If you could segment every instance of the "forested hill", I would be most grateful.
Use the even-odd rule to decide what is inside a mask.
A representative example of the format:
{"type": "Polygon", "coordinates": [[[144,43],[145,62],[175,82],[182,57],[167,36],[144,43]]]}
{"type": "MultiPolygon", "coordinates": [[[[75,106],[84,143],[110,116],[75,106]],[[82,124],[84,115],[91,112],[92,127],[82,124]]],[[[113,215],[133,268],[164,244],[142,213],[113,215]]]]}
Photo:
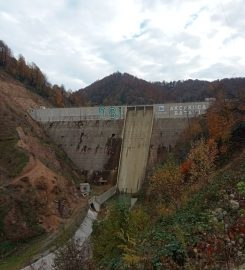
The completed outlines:
{"type": "Polygon", "coordinates": [[[48,81],[46,76],[35,63],[27,63],[24,56],[20,55],[17,60],[13,55],[11,50],[4,42],[0,40],[0,72],[4,72],[20,82],[30,91],[40,96],[49,102],[52,106],[59,107],[104,105],[147,104],[173,102],[201,101],[208,97],[215,97],[220,94],[227,98],[237,98],[241,99],[244,95],[245,91],[245,78],[236,78],[217,80],[212,82],[200,80],[192,80],[165,82],[149,82],[126,73],[117,72],[95,82],[83,89],[78,90],[72,94],[68,93],[63,86],[53,85],[48,81]]]}
{"type": "Polygon", "coordinates": [[[121,73],[117,72],[102,79],[97,81],[85,88],[73,93],[71,97],[74,103],[78,105],[111,105],[134,104],[147,104],[167,102],[176,102],[199,101],[203,100],[206,97],[214,97],[221,93],[228,98],[241,98],[245,91],[245,78],[237,78],[217,80],[212,82],[199,80],[191,80],[167,82],[148,82],[126,73],[121,73]]]}

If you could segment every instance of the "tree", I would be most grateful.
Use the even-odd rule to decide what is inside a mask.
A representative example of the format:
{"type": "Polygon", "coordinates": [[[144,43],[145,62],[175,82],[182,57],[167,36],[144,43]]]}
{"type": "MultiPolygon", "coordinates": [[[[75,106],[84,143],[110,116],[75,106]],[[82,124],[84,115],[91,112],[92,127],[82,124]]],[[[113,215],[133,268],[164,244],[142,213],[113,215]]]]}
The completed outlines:
{"type": "Polygon", "coordinates": [[[179,199],[181,191],[182,179],[182,177],[181,172],[179,167],[176,163],[172,156],[169,156],[167,160],[162,167],[159,168],[155,171],[150,179],[150,192],[154,199],[157,197],[158,199],[170,204],[174,205],[175,209],[179,207],[179,199]]]}
{"type": "Polygon", "coordinates": [[[117,234],[122,243],[118,246],[122,253],[122,259],[124,264],[130,269],[142,269],[142,265],[145,260],[145,256],[140,249],[144,242],[145,242],[144,233],[149,228],[149,224],[150,220],[148,215],[145,212],[142,207],[137,207],[130,212],[128,221],[127,232],[122,229],[117,234]]]}
{"type": "Polygon", "coordinates": [[[188,159],[186,160],[185,161],[181,163],[180,169],[182,176],[183,174],[184,180],[188,179],[191,167],[191,160],[188,159]]]}
{"type": "Polygon", "coordinates": [[[59,86],[55,84],[53,87],[53,90],[55,94],[55,102],[56,106],[60,107],[64,107],[64,94],[65,90],[64,92],[62,85],[60,88],[59,86]]]}
{"type": "Polygon", "coordinates": [[[191,149],[188,155],[188,160],[191,164],[189,172],[190,174],[190,179],[192,182],[196,182],[200,179],[207,180],[208,177],[210,173],[214,170],[215,166],[215,159],[216,161],[218,151],[216,142],[212,139],[210,139],[207,141],[202,138],[201,139],[197,141],[192,144],[191,149]]]}
{"type": "Polygon", "coordinates": [[[27,65],[25,59],[22,55],[19,55],[18,61],[17,63],[18,69],[17,67],[19,79],[22,81],[24,81],[27,77],[27,65]]]}
{"type": "Polygon", "coordinates": [[[118,233],[122,230],[127,233],[128,222],[129,218],[129,209],[130,205],[128,199],[124,197],[115,202],[108,210],[108,216],[103,221],[94,223],[93,230],[92,241],[93,239],[93,254],[96,261],[101,265],[105,265],[109,268],[106,269],[115,269],[118,265],[122,263],[121,256],[121,251],[118,245],[122,244],[122,240],[118,237],[118,233]]]}
{"type": "Polygon", "coordinates": [[[216,101],[209,110],[207,114],[207,124],[210,137],[216,140],[217,141],[221,140],[220,141],[224,142],[229,140],[231,133],[232,128],[236,122],[237,120],[235,116],[232,112],[233,103],[224,98],[224,96],[219,96],[216,101]]]}
{"type": "Polygon", "coordinates": [[[10,62],[12,55],[11,49],[1,40],[0,41],[0,65],[7,67],[10,62]]]}
{"type": "Polygon", "coordinates": [[[105,219],[94,224],[92,239],[93,239],[93,257],[97,262],[98,266],[103,266],[107,269],[143,269],[136,267],[138,263],[143,261],[144,255],[140,249],[141,244],[144,240],[144,237],[150,225],[150,221],[148,216],[142,208],[136,207],[130,210],[130,198],[123,196],[110,207],[105,219]]]}

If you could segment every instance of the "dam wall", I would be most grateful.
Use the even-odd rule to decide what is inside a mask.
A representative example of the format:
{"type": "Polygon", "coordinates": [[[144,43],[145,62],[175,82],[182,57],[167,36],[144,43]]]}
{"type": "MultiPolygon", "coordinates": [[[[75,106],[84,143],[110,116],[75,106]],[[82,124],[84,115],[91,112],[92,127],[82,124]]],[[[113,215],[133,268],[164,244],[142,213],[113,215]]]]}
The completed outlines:
{"type": "Polygon", "coordinates": [[[101,176],[106,180],[110,180],[114,185],[118,179],[118,186],[121,191],[133,192],[137,191],[144,177],[146,164],[150,168],[162,160],[164,155],[175,145],[181,133],[190,124],[190,118],[204,114],[210,105],[210,102],[191,102],[189,103],[176,103],[149,105],[129,106],[106,106],[74,108],[42,108],[29,111],[31,116],[42,124],[48,134],[56,144],[64,149],[68,156],[87,177],[93,181],[101,176]]]}
{"type": "Polygon", "coordinates": [[[175,145],[180,135],[184,129],[188,127],[189,123],[189,119],[187,118],[162,118],[160,119],[154,119],[153,124],[152,132],[151,136],[151,140],[149,148],[148,167],[152,168],[151,167],[160,162],[165,158],[167,153],[171,151],[171,150],[175,145]]]}
{"type": "Polygon", "coordinates": [[[58,146],[62,147],[72,161],[76,164],[78,168],[86,174],[92,174],[93,171],[103,171],[108,168],[113,170],[108,162],[112,159],[114,164],[117,163],[120,155],[120,147],[122,139],[123,120],[98,120],[70,121],[72,122],[67,121],[47,122],[43,123],[44,128],[48,134],[55,142],[58,146]],[[119,148],[119,150],[114,148],[116,143],[119,148]]]}

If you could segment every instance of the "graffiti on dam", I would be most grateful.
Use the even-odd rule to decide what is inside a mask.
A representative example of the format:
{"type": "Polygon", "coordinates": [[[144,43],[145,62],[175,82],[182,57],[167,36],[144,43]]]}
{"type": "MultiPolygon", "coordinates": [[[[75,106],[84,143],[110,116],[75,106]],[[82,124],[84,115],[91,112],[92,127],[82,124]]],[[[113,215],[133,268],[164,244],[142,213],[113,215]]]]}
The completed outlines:
{"type": "Polygon", "coordinates": [[[101,106],[98,108],[99,112],[99,116],[101,120],[104,119],[123,119],[124,115],[124,107],[120,106],[108,106],[110,107],[105,106],[101,106]]]}

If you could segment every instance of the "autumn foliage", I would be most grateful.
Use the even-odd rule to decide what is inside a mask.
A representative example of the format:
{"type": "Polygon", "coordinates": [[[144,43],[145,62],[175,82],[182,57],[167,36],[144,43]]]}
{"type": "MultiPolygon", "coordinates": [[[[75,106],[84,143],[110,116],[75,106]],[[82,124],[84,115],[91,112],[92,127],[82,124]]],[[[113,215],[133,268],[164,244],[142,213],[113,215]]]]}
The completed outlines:
{"type": "Polygon", "coordinates": [[[231,112],[234,108],[234,104],[231,102],[227,101],[226,102],[224,98],[222,99],[219,98],[213,105],[210,109],[207,115],[207,125],[209,132],[210,137],[217,141],[220,140],[223,142],[227,141],[230,137],[232,128],[238,119],[236,119],[235,114],[231,112]]]}
{"type": "Polygon", "coordinates": [[[155,171],[150,179],[150,185],[151,195],[154,199],[155,201],[156,197],[159,201],[163,201],[172,205],[176,208],[178,208],[179,204],[179,199],[181,191],[181,187],[182,177],[180,169],[178,165],[174,160],[173,157],[170,156],[164,164],[164,165],[160,167],[155,171]]]}
{"type": "Polygon", "coordinates": [[[187,162],[189,162],[190,166],[189,172],[190,174],[190,178],[191,182],[195,182],[199,180],[199,179],[203,179],[207,180],[208,177],[210,173],[214,170],[215,166],[214,162],[217,156],[218,151],[217,150],[217,146],[214,140],[212,139],[211,139],[207,141],[203,138],[193,143],[190,151],[188,155],[187,162]]]}
{"type": "Polygon", "coordinates": [[[46,76],[35,63],[27,63],[23,55],[19,55],[18,60],[13,56],[11,50],[4,42],[0,40],[0,66],[4,71],[12,76],[16,79],[23,83],[28,89],[38,94],[47,99],[56,106],[63,107],[71,104],[68,98],[68,94],[63,86],[56,85],[52,86],[48,81],[46,76]]]}

